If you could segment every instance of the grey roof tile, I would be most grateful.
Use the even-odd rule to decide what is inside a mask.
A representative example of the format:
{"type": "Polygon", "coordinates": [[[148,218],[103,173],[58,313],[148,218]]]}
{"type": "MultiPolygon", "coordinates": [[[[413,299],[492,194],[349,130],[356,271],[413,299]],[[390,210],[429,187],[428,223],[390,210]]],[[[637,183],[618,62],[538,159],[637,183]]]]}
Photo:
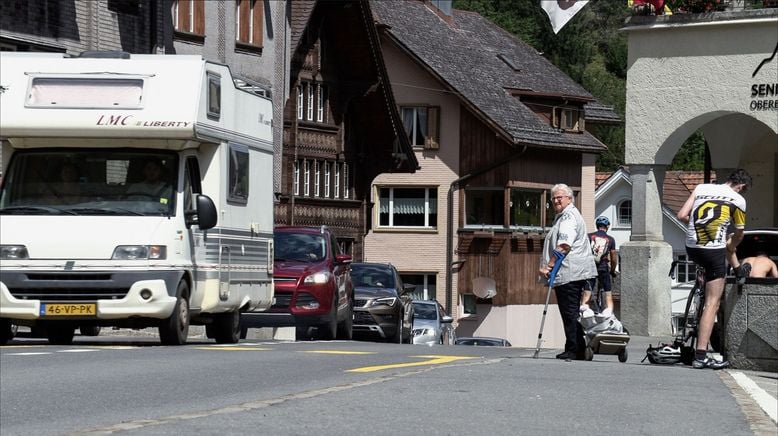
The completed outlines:
{"type": "MultiPolygon", "coordinates": [[[[564,95],[583,101],[596,102],[591,94],[528,45],[476,13],[454,10],[452,22],[448,23],[430,10],[420,1],[392,1],[372,0],[373,13],[379,23],[389,26],[387,31],[394,40],[409,51],[455,91],[473,109],[496,124],[516,143],[527,143],[544,146],[602,151],[606,147],[590,133],[564,133],[550,126],[517,98],[511,95],[509,89],[525,90],[541,94],[564,95]],[[497,56],[502,54],[518,71],[497,56]]],[[[594,121],[619,119],[608,109],[599,104],[593,113],[598,116],[594,121]]]]}

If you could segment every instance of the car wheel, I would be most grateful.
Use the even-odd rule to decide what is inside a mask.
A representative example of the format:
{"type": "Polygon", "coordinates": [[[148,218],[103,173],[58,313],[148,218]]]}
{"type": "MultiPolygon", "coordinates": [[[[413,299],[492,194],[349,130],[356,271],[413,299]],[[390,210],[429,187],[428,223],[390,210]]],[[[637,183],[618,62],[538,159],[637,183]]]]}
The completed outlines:
{"type": "Polygon", "coordinates": [[[397,343],[402,343],[402,318],[398,318],[398,321],[396,326],[395,329],[394,335],[388,338],[386,342],[397,343]]]}
{"type": "Polygon", "coordinates": [[[337,335],[338,339],[349,340],[353,340],[353,308],[350,300],[348,306],[346,313],[345,319],[338,324],[337,331],[337,335]]]}
{"type": "Polygon", "coordinates": [[[159,327],[159,333],[162,345],[181,345],[185,344],[188,336],[189,324],[189,307],[187,298],[189,293],[188,284],[184,281],[180,281],[177,291],[177,300],[173,312],[169,318],[165,319],[159,327]]]}
{"type": "Polygon", "coordinates": [[[79,331],[82,336],[98,336],[101,330],[101,327],[96,325],[84,325],[79,327],[79,331]]]}
{"type": "Polygon", "coordinates": [[[326,340],[334,340],[337,336],[337,329],[338,325],[337,314],[337,300],[335,300],[330,314],[330,320],[318,326],[318,334],[321,339],[326,340]]]}
{"type": "Polygon", "coordinates": [[[12,327],[12,323],[8,320],[4,319],[0,319],[0,345],[4,345],[13,338],[14,334],[12,327]]]}
{"type": "Polygon", "coordinates": [[[230,344],[239,343],[241,331],[240,326],[240,314],[238,310],[233,311],[215,316],[212,325],[212,335],[216,342],[216,343],[223,344],[229,343],[230,344]]]}
{"type": "Polygon", "coordinates": [[[310,331],[310,327],[306,325],[302,325],[304,326],[296,326],[296,340],[301,341],[308,340],[311,338],[310,331]]]}
{"type": "Polygon", "coordinates": [[[46,330],[47,338],[50,344],[57,345],[68,345],[72,344],[75,331],[75,326],[64,324],[60,324],[58,325],[47,325],[46,330]]]}

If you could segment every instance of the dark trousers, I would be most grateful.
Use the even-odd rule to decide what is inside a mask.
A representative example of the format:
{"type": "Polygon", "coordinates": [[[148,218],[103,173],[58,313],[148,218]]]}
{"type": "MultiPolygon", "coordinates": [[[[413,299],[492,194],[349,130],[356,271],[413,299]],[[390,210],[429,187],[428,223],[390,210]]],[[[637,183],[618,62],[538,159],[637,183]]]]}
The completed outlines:
{"type": "Polygon", "coordinates": [[[582,291],[586,281],[581,280],[567,283],[554,288],[561,317],[563,322],[566,339],[565,348],[566,352],[578,353],[584,350],[585,346],[585,342],[583,336],[583,330],[578,321],[580,303],[582,291]]]}

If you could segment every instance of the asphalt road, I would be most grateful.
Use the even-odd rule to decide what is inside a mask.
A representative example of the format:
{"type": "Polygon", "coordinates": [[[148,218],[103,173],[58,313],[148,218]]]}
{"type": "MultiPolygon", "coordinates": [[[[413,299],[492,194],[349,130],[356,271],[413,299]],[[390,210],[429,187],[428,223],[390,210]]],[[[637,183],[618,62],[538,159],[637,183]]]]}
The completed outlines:
{"type": "Polygon", "coordinates": [[[159,347],[156,337],[102,336],[95,338],[78,338],[72,346],[49,346],[43,340],[19,339],[0,349],[0,435],[99,434],[189,434],[350,435],[557,434],[570,431],[581,434],[691,434],[716,433],[733,435],[776,434],[778,428],[725,371],[696,370],[678,365],[670,367],[639,363],[648,341],[633,340],[629,362],[620,364],[614,356],[595,355],[594,362],[554,360],[555,350],[544,350],[539,359],[532,359],[533,349],[454,346],[419,346],[350,341],[317,342],[243,341],[235,346],[221,346],[200,339],[182,347],[159,347]]]}

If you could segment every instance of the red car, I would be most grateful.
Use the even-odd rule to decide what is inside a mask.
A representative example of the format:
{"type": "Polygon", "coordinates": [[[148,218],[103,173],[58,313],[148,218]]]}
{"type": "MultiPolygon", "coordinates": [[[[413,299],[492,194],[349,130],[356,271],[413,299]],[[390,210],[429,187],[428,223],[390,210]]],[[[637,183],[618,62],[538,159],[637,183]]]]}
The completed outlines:
{"type": "Polygon", "coordinates": [[[267,327],[296,326],[297,340],[310,338],[315,334],[322,339],[352,339],[352,310],[353,292],[347,272],[352,256],[341,253],[335,236],[327,226],[317,227],[277,226],[274,231],[274,302],[271,308],[264,312],[242,313],[241,320],[244,330],[249,327],[267,327]]]}

